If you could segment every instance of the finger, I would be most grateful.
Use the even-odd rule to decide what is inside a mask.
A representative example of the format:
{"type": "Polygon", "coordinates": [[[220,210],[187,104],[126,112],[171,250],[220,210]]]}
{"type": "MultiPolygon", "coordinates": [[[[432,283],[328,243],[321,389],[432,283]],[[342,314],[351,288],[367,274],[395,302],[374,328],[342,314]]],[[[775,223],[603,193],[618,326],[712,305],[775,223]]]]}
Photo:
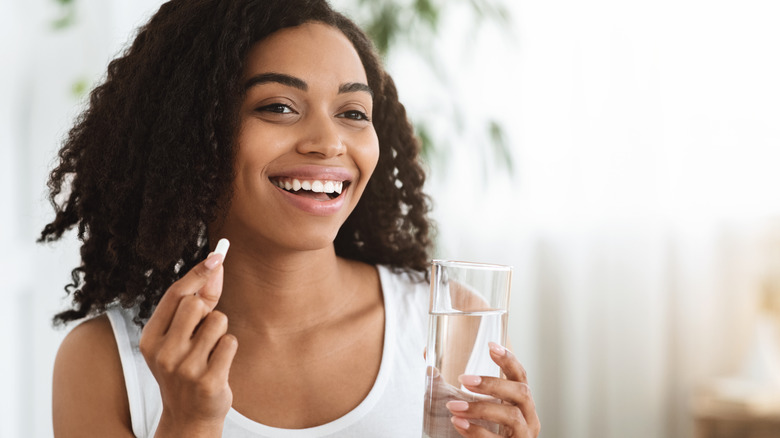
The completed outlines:
{"type": "Polygon", "coordinates": [[[191,349],[191,339],[196,328],[200,322],[209,312],[207,305],[200,298],[190,295],[181,299],[167,332],[155,339],[150,338],[143,335],[139,346],[144,356],[150,364],[155,364],[154,367],[166,373],[174,372],[180,365],[191,349]]]}
{"type": "Polygon", "coordinates": [[[223,313],[216,311],[212,311],[206,315],[197,327],[195,334],[189,344],[189,350],[185,352],[186,356],[180,366],[180,371],[185,375],[193,380],[198,378],[207,371],[209,358],[212,351],[216,346],[221,337],[227,332],[227,318],[223,313]]]}
{"type": "Polygon", "coordinates": [[[224,313],[217,311],[211,311],[203,320],[198,327],[192,342],[192,348],[189,356],[203,364],[204,369],[207,364],[210,355],[223,335],[227,333],[228,325],[228,321],[227,317],[224,313]]]}
{"type": "Polygon", "coordinates": [[[209,307],[198,296],[189,295],[181,299],[171,322],[169,329],[164,335],[166,339],[165,343],[173,343],[189,345],[198,326],[210,311],[209,307]]]}
{"type": "Polygon", "coordinates": [[[534,431],[538,427],[539,423],[538,415],[535,407],[535,403],[531,395],[530,386],[525,383],[492,377],[461,375],[459,380],[468,390],[482,394],[488,395],[501,400],[509,407],[515,406],[519,409],[526,421],[534,431]]]}
{"type": "Polygon", "coordinates": [[[522,383],[526,386],[520,388],[521,396],[521,400],[515,403],[520,405],[529,424],[532,430],[535,430],[537,434],[540,429],[540,422],[535,407],[535,403],[530,393],[530,387],[528,383],[527,373],[525,369],[513,353],[508,349],[496,343],[490,342],[489,345],[491,358],[500,366],[507,379],[522,383]]]}
{"type": "MultiPolygon", "coordinates": [[[[459,400],[447,402],[446,406],[454,416],[468,420],[479,420],[494,424],[503,425],[506,432],[508,430],[513,432],[511,436],[527,436],[527,433],[530,429],[529,425],[520,408],[516,406],[501,404],[496,401],[485,401],[467,402],[459,400]]],[[[466,424],[461,422],[462,425],[466,424]]]]}
{"type": "Polygon", "coordinates": [[[508,379],[511,380],[528,384],[526,371],[511,351],[500,345],[493,342],[489,342],[490,355],[492,359],[502,370],[508,379]]]}
{"type": "Polygon", "coordinates": [[[207,373],[212,374],[214,378],[220,381],[227,381],[229,375],[230,367],[235,356],[238,347],[238,343],[236,337],[230,334],[225,334],[220,338],[209,359],[207,373]]]}
{"type": "Polygon", "coordinates": [[[530,392],[530,388],[528,384],[494,377],[463,375],[458,379],[468,390],[482,394],[488,395],[514,405],[532,407],[533,401],[530,392]]]}
{"type": "Polygon", "coordinates": [[[161,336],[167,331],[181,298],[185,296],[197,293],[215,276],[220,276],[219,280],[214,280],[207,290],[207,304],[215,306],[221,292],[222,271],[221,266],[224,257],[220,254],[213,253],[193,268],[183,277],[171,285],[159,302],[153,314],[145,326],[144,331],[153,336],[161,336]],[[218,286],[219,291],[215,290],[218,286]]]}
{"type": "Polygon", "coordinates": [[[489,438],[500,437],[498,435],[470,422],[465,418],[457,416],[451,417],[451,421],[454,427],[459,434],[464,437],[475,438],[489,438]]]}

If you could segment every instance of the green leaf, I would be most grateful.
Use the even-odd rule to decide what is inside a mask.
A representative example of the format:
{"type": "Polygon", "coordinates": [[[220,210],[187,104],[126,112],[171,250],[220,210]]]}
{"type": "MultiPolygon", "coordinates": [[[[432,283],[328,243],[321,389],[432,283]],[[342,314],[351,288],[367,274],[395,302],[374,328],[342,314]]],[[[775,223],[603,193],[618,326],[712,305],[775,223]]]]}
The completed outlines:
{"type": "Polygon", "coordinates": [[[426,162],[430,163],[433,158],[435,154],[435,149],[433,140],[430,131],[425,123],[421,121],[421,122],[415,124],[416,134],[420,141],[421,145],[421,156],[426,162]]]}
{"type": "Polygon", "coordinates": [[[440,9],[431,2],[431,0],[415,0],[413,8],[419,18],[428,25],[431,30],[436,31],[440,21],[440,9]]]}
{"type": "Polygon", "coordinates": [[[366,32],[373,41],[381,56],[385,57],[390,48],[396,41],[401,27],[400,22],[400,9],[396,4],[390,3],[385,3],[379,10],[373,18],[365,27],[366,32]]]}
{"type": "Polygon", "coordinates": [[[75,23],[75,14],[71,13],[59,18],[53,21],[51,25],[54,30],[62,30],[67,28],[71,26],[75,23]]]}
{"type": "Polygon", "coordinates": [[[89,81],[85,78],[81,78],[74,82],[71,87],[71,92],[74,97],[79,98],[83,97],[87,92],[89,88],[89,81]]]}
{"type": "Polygon", "coordinates": [[[498,158],[497,159],[498,164],[502,164],[506,171],[510,174],[512,174],[514,169],[513,160],[510,149],[507,143],[504,129],[501,124],[494,120],[490,120],[488,123],[488,131],[493,147],[493,151],[498,158]]]}
{"type": "Polygon", "coordinates": [[[76,20],[76,13],[75,0],[55,0],[60,6],[60,17],[52,21],[51,25],[54,30],[63,30],[73,25],[76,20]]]}
{"type": "Polygon", "coordinates": [[[493,21],[505,27],[508,27],[511,21],[509,12],[505,5],[489,0],[469,0],[469,3],[479,21],[483,21],[488,20],[493,21]]]}

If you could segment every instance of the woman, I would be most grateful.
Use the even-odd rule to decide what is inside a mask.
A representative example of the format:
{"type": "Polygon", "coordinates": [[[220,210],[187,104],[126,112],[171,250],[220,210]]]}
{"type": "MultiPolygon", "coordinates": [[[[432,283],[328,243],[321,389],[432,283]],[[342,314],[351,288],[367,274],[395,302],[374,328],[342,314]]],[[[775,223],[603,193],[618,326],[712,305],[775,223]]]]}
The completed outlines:
{"type": "MultiPolygon", "coordinates": [[[[423,276],[431,245],[418,147],[390,77],[384,72],[364,33],[321,0],[173,0],[163,5],[123,56],[110,63],[106,81],[92,92],[89,107],[69,134],[49,183],[57,218],[44,229],[40,240],[55,240],[75,225],[82,240],[82,265],[73,271],[73,308],[56,316],[62,323],[92,317],[72,330],[62,344],[55,363],[53,404],[56,436],[317,437],[420,436],[421,426],[427,291],[423,276]],[[233,242],[228,258],[211,252],[221,237],[233,242]]],[[[506,403],[452,404],[452,425],[462,436],[492,436],[468,420],[479,418],[502,424],[511,436],[537,436],[538,422],[521,366],[513,356],[498,346],[492,354],[509,379],[484,379],[468,389],[498,396],[506,403]]]]}

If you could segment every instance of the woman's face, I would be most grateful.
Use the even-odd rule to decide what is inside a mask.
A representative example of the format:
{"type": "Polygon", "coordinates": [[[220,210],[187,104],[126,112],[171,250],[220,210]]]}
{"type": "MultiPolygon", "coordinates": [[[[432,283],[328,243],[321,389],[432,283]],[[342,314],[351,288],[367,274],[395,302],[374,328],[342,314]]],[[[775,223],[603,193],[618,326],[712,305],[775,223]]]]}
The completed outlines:
{"type": "Polygon", "coordinates": [[[240,109],[240,128],[235,168],[234,191],[228,214],[219,234],[268,247],[302,250],[323,248],[331,245],[339,229],[356,205],[376,165],[379,154],[378,139],[371,120],[373,100],[364,68],[356,51],[348,39],[337,29],[320,23],[308,23],[297,27],[282,29],[256,44],[249,52],[243,77],[246,93],[240,109]]]}

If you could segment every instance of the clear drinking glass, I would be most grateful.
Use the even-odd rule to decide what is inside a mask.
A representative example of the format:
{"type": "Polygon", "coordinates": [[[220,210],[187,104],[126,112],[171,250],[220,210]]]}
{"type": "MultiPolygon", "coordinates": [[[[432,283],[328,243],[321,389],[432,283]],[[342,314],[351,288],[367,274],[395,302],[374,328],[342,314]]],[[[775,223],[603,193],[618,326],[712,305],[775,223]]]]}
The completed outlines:
{"type": "MultiPolygon", "coordinates": [[[[432,260],[429,318],[429,334],[426,353],[427,369],[423,429],[423,438],[460,437],[450,421],[451,414],[445,405],[452,400],[463,400],[469,402],[479,400],[498,401],[491,397],[469,391],[459,383],[458,378],[461,374],[501,377],[501,369],[490,359],[488,342],[495,342],[505,346],[508,308],[511,283],[511,266],[440,260],[432,260]]],[[[499,433],[497,425],[485,422],[471,421],[494,432],[499,433]]]]}

